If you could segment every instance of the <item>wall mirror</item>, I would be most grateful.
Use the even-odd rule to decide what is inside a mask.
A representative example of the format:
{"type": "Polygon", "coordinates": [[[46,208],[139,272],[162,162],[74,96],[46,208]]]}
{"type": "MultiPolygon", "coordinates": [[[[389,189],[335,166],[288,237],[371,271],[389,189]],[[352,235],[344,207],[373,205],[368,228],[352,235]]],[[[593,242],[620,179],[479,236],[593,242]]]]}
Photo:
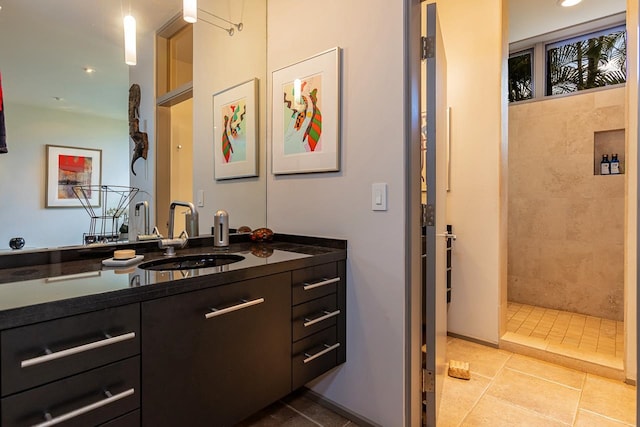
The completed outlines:
{"type": "MultiPolygon", "coordinates": [[[[22,236],[26,242],[24,250],[80,245],[90,225],[90,216],[83,207],[46,208],[47,183],[46,145],[101,150],[101,185],[136,186],[140,191],[133,202],[149,201],[151,225],[155,225],[156,211],[170,207],[156,206],[156,176],[168,173],[156,165],[158,122],[155,94],[155,32],[181,12],[181,0],[99,0],[95,1],[67,0],[44,2],[37,0],[6,0],[0,10],[0,72],[2,77],[8,153],[0,155],[0,225],[0,254],[10,253],[9,239],[22,236]],[[131,160],[134,144],[129,137],[128,110],[129,86],[134,83],[141,85],[140,130],[149,134],[148,158],[135,161],[135,177],[131,172],[131,160]],[[123,16],[130,13],[137,19],[137,65],[126,66],[124,55],[123,16]]],[[[255,0],[213,2],[200,0],[199,21],[193,25],[193,117],[179,125],[193,128],[193,160],[191,165],[181,166],[179,176],[192,179],[191,201],[196,205],[200,195],[200,235],[209,234],[216,209],[229,210],[232,228],[244,225],[255,228],[266,225],[266,140],[266,6],[255,0]],[[258,177],[214,180],[212,95],[253,78],[258,79],[258,177]],[[233,25],[242,22],[242,31],[233,25]],[[228,28],[234,28],[234,35],[229,35],[228,28]]],[[[128,223],[132,230],[136,219],[131,208],[128,223]]],[[[169,145],[169,151],[178,147],[169,145]]]]}

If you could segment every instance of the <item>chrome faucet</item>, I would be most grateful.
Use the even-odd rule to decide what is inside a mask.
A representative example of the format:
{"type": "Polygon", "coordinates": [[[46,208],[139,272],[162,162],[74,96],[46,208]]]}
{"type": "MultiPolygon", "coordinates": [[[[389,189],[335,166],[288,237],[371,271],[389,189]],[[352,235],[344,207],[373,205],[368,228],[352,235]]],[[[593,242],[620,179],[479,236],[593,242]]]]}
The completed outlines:
{"type": "Polygon", "coordinates": [[[148,203],[147,200],[136,203],[134,212],[136,216],[140,216],[140,208],[143,207],[144,209],[144,214],[143,221],[144,219],[143,233],[138,233],[141,234],[148,235],[149,233],[149,210],[148,203]]]}
{"type": "Polygon", "coordinates": [[[169,219],[168,230],[168,238],[173,240],[174,226],[174,222],[175,210],[176,206],[181,206],[186,207],[190,209],[190,217],[187,224],[187,232],[192,234],[190,235],[195,238],[198,234],[198,213],[195,207],[192,202],[173,201],[170,205],[169,219]]]}
{"type": "Polygon", "coordinates": [[[189,234],[184,230],[177,238],[174,238],[174,226],[175,208],[178,206],[188,207],[190,211],[186,225],[187,230],[191,233],[193,237],[198,236],[198,213],[192,202],[173,201],[170,205],[168,228],[168,238],[159,240],[159,247],[167,250],[164,253],[165,256],[175,256],[175,247],[182,248],[186,245],[189,234]]]}
{"type": "Polygon", "coordinates": [[[156,226],[150,233],[149,205],[147,200],[136,203],[134,211],[134,215],[137,217],[140,216],[140,208],[143,208],[144,212],[143,223],[143,228],[142,233],[138,232],[136,237],[138,241],[149,240],[156,240],[162,238],[156,226]]]}

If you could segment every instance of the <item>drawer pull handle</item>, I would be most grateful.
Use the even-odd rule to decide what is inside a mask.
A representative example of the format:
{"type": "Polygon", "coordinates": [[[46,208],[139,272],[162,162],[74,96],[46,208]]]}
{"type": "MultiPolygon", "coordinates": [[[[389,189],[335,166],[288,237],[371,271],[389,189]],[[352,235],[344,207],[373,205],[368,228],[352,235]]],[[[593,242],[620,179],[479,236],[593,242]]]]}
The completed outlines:
{"type": "Polygon", "coordinates": [[[305,322],[303,324],[304,327],[308,327],[315,324],[339,315],[341,313],[340,309],[332,312],[325,311],[327,310],[323,311],[324,315],[321,316],[313,319],[304,318],[305,322]]]}
{"type": "Polygon", "coordinates": [[[326,354],[331,351],[335,350],[336,349],[340,346],[339,342],[331,346],[324,344],[324,349],[315,354],[311,355],[307,354],[309,353],[303,353],[306,357],[303,361],[305,364],[314,360],[326,354]]]}
{"type": "Polygon", "coordinates": [[[323,279],[322,281],[314,283],[303,283],[303,290],[308,291],[306,290],[310,290],[323,286],[338,282],[340,281],[340,277],[335,277],[337,278],[327,279],[323,279]]]}
{"type": "Polygon", "coordinates": [[[45,413],[46,421],[35,425],[32,427],[46,427],[55,425],[89,412],[127,397],[135,393],[134,387],[123,392],[113,395],[108,391],[103,392],[108,397],[104,399],[74,410],[54,418],[53,419],[49,413],[45,413]]]}
{"type": "Polygon", "coordinates": [[[243,309],[252,306],[263,303],[265,300],[264,298],[259,298],[249,301],[243,300],[243,302],[239,304],[222,309],[211,308],[211,312],[205,314],[205,318],[208,319],[235,311],[243,309]]]}
{"type": "Polygon", "coordinates": [[[25,368],[31,366],[36,365],[54,360],[83,352],[117,343],[123,341],[135,338],[135,332],[131,332],[113,337],[105,334],[105,339],[78,346],[55,352],[52,352],[48,349],[45,350],[45,355],[21,361],[21,368],[25,368]]]}

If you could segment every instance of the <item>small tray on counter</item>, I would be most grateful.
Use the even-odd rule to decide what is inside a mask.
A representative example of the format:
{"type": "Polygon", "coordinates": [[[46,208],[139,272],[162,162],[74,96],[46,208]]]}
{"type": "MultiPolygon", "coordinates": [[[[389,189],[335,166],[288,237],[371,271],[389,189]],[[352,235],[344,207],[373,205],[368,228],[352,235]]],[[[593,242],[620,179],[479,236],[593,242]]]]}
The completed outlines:
{"type": "Polygon", "coordinates": [[[144,259],[144,255],[136,255],[135,257],[126,259],[119,259],[109,258],[102,261],[102,265],[109,267],[122,267],[132,265],[141,261],[144,259]]]}

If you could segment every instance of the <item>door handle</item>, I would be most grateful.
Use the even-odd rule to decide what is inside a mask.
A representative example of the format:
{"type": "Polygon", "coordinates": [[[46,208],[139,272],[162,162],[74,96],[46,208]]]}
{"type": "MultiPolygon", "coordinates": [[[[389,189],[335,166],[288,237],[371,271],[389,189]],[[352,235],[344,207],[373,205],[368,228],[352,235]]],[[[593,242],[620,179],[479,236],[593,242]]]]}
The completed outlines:
{"type": "Polygon", "coordinates": [[[444,233],[436,234],[436,236],[443,237],[447,238],[448,239],[456,240],[457,238],[458,237],[454,234],[447,232],[444,233]]]}

